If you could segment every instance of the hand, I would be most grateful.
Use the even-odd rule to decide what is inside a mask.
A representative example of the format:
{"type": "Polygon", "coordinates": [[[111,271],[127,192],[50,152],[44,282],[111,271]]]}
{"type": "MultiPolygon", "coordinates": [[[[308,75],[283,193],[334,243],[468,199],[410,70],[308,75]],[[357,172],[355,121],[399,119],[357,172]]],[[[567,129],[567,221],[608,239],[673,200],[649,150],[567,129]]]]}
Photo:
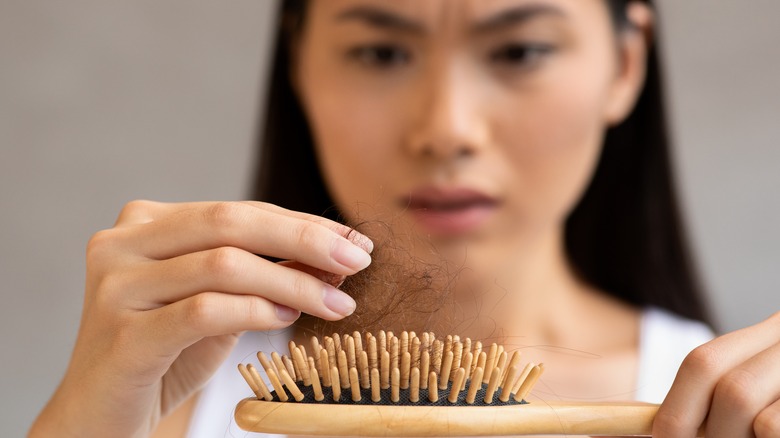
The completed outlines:
{"type": "Polygon", "coordinates": [[[160,419],[200,388],[226,358],[241,331],[278,329],[290,325],[304,312],[328,320],[338,320],[352,313],[356,302],[335,287],[346,277],[368,266],[373,245],[368,238],[334,221],[257,202],[168,204],[138,201],[126,205],[113,229],[97,232],[87,247],[87,279],[81,327],[67,373],[52,399],[34,424],[30,436],[148,436],[160,419]],[[256,254],[290,260],[279,263],[269,262],[256,254]]]}
{"type": "Polygon", "coordinates": [[[759,324],[727,334],[697,348],[685,359],[672,386],[655,419],[652,436],[658,438],[679,437],[694,437],[700,426],[704,425],[706,438],[739,438],[744,437],[773,438],[780,437],[780,312],[759,324]]]}

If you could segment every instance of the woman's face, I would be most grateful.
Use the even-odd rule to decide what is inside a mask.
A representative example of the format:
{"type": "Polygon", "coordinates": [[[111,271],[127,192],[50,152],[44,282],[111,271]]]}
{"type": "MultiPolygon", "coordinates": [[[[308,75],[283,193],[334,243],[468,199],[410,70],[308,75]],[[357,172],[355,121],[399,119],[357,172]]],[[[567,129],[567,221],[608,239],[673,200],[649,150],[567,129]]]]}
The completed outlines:
{"type": "Polygon", "coordinates": [[[491,264],[560,235],[566,217],[584,191],[598,158],[605,129],[625,117],[642,82],[644,49],[637,32],[616,35],[605,0],[312,0],[296,49],[295,84],[312,128],[320,164],[331,195],[348,219],[387,221],[398,232],[421,236],[442,251],[467,248],[470,259],[491,264]]]}

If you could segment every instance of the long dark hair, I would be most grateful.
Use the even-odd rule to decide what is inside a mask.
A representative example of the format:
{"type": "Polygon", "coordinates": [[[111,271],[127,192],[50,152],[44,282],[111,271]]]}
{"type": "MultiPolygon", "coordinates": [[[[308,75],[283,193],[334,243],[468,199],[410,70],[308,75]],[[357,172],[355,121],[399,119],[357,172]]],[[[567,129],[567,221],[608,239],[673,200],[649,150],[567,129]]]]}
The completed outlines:
{"type": "MultiPolygon", "coordinates": [[[[690,318],[710,322],[709,314],[704,302],[688,245],[675,190],[658,49],[654,43],[648,53],[646,82],[633,112],[620,124],[607,131],[600,161],[588,189],[567,220],[565,230],[566,248],[571,264],[585,281],[624,301],[639,306],[657,306],[690,318]]],[[[302,28],[307,0],[283,0],[279,10],[278,29],[264,124],[260,128],[259,145],[261,149],[254,188],[254,198],[296,210],[322,215],[338,221],[339,213],[327,192],[315,155],[312,138],[305,115],[290,82],[289,40],[302,28]]],[[[627,0],[607,0],[616,28],[629,25],[626,15],[627,0]]]]}

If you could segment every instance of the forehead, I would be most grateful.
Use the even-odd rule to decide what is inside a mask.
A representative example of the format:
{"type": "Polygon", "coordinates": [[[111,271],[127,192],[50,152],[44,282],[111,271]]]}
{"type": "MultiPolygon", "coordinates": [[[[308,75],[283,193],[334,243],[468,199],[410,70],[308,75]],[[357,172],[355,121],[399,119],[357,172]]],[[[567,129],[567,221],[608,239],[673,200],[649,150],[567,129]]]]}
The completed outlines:
{"type": "Polygon", "coordinates": [[[556,16],[575,22],[591,22],[595,19],[602,19],[607,15],[606,0],[312,0],[311,14],[318,18],[337,20],[350,12],[364,8],[381,10],[414,20],[422,29],[433,31],[444,27],[465,26],[486,21],[509,10],[545,10],[551,12],[550,16],[556,16]]]}

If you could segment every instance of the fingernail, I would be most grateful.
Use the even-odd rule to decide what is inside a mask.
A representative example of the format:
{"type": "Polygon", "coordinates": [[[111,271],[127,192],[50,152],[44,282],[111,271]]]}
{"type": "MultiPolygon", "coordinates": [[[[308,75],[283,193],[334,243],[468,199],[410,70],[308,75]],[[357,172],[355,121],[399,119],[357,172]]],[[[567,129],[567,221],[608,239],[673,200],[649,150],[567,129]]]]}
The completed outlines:
{"type": "Polygon", "coordinates": [[[356,303],[354,299],[345,293],[329,285],[325,285],[324,291],[323,302],[327,308],[336,313],[345,317],[350,315],[355,311],[356,303]]]}
{"type": "Polygon", "coordinates": [[[275,307],[277,318],[282,321],[293,321],[297,320],[300,316],[300,311],[291,308],[280,304],[275,304],[275,307]]]}
{"type": "Polygon", "coordinates": [[[374,245],[372,240],[366,236],[358,232],[353,230],[347,237],[347,239],[364,250],[370,254],[374,250],[374,245]]]}
{"type": "Polygon", "coordinates": [[[337,239],[331,255],[335,261],[344,266],[355,271],[358,271],[363,269],[370,265],[371,261],[371,257],[366,251],[344,239],[337,239]]]}

